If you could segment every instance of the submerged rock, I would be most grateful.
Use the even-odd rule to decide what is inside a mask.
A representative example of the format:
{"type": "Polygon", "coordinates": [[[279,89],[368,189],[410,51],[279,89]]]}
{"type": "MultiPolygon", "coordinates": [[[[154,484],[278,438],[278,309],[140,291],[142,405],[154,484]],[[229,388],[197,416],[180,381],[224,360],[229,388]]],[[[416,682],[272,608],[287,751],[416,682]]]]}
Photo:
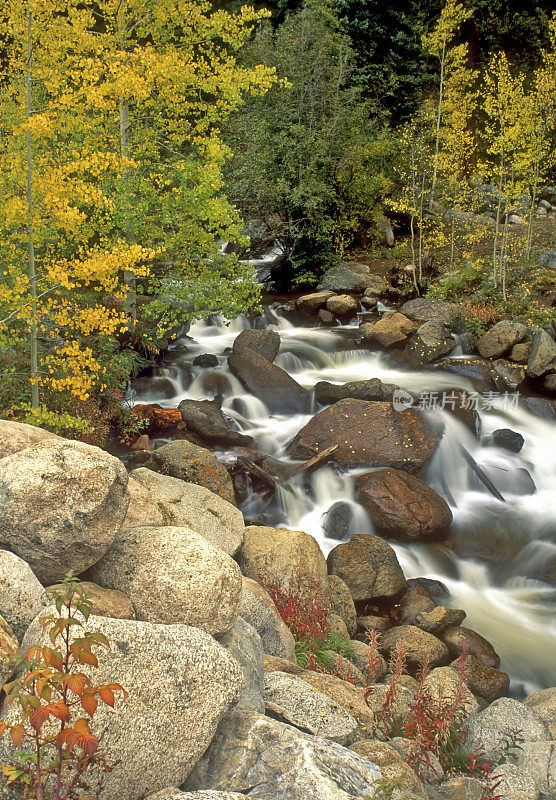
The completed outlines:
{"type": "Polygon", "coordinates": [[[187,399],[180,402],[178,407],[182,418],[188,429],[209,445],[219,445],[224,447],[243,446],[250,446],[253,442],[253,438],[242,434],[228,427],[228,421],[222,412],[218,403],[213,400],[195,400],[187,399]]]}

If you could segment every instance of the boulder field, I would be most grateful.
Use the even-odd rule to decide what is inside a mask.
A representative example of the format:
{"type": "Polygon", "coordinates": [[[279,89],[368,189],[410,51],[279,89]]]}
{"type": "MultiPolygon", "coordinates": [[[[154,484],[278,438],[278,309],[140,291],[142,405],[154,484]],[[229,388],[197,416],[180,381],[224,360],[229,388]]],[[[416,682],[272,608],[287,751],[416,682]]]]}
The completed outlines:
{"type": "MultiPolygon", "coordinates": [[[[104,731],[100,748],[113,768],[92,767],[87,776],[91,794],[98,800],[237,800],[245,796],[267,800],[355,800],[390,797],[394,800],[456,800],[480,796],[488,787],[479,778],[446,773],[435,752],[425,748],[416,759],[417,740],[410,737],[415,703],[425,701],[442,716],[453,702],[459,705],[458,725],[471,752],[486,754],[494,764],[502,799],[555,800],[556,688],[533,693],[522,702],[508,697],[509,680],[492,645],[475,631],[462,625],[466,610],[454,608],[432,585],[406,580],[394,550],[383,537],[412,541],[440,537],[452,521],[448,505],[413,474],[433,455],[437,442],[417,412],[402,412],[395,423],[386,401],[328,397],[334,404],[316,415],[290,445],[299,457],[312,457],[341,440],[341,429],[357,430],[357,447],[339,447],[338,463],[386,466],[360,475],[357,489],[379,535],[354,534],[349,541],[340,541],[326,559],[314,538],[304,532],[245,524],[223,473],[202,472],[208,462],[200,446],[185,442],[184,460],[163,454],[151,466],[167,465],[167,475],[144,466],[128,474],[121,461],[106,452],[7,421],[0,421],[0,606],[0,675],[4,683],[18,673],[18,653],[48,641],[39,618],[55,611],[46,590],[72,569],[91,598],[92,614],[82,625],[107,637],[112,648],[100,650],[98,667],[83,667],[96,682],[120,683],[130,695],[95,715],[94,729],[104,731]],[[322,654],[307,656],[309,637],[322,636],[322,654]],[[505,742],[518,731],[519,747],[507,754],[505,742]],[[425,661],[429,672],[419,681],[419,669],[425,661]],[[395,711],[397,731],[386,722],[395,711]]],[[[275,339],[247,336],[235,351],[239,358],[254,351],[270,365],[277,351],[275,339]]],[[[0,721],[10,723],[19,718],[17,703],[3,706],[0,721]]],[[[5,735],[0,741],[0,763],[8,761],[14,747],[5,735]]]]}

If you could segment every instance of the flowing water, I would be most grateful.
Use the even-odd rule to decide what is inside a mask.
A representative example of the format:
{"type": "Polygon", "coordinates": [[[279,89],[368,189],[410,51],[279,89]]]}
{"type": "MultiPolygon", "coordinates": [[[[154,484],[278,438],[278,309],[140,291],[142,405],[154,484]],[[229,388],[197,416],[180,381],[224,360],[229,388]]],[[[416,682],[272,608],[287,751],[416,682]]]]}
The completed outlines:
{"type": "MultiPolygon", "coordinates": [[[[490,640],[502,659],[501,668],[510,673],[514,695],[556,684],[556,587],[542,580],[556,559],[556,425],[500,398],[480,407],[484,435],[498,428],[509,428],[522,434],[526,443],[519,455],[481,444],[454,416],[443,410],[423,412],[444,422],[444,432],[439,449],[427,467],[424,480],[449,502],[454,520],[446,543],[404,545],[392,543],[407,578],[422,576],[442,581],[451,594],[450,605],[466,609],[466,624],[490,640]],[[495,499],[475,476],[462,455],[462,444],[503,494],[506,503],[495,499]]],[[[236,428],[253,437],[258,451],[286,463],[285,446],[312,415],[271,415],[262,402],[248,394],[226,366],[227,353],[239,331],[248,327],[265,327],[279,332],[282,344],[276,363],[309,390],[320,380],[336,383],[373,378],[396,385],[413,394],[475,388],[464,378],[436,370],[394,368],[384,354],[357,347],[357,326],[342,326],[332,329],[292,324],[274,308],[267,308],[263,316],[251,321],[241,317],[226,325],[218,317],[194,324],[186,336],[175,341],[169,357],[156,376],[137,380],[132,388],[132,401],[174,407],[184,398],[201,399],[223,394],[223,410],[236,428]],[[218,356],[219,366],[209,370],[190,365],[194,356],[208,352],[218,356]]],[[[253,491],[241,507],[247,519],[308,532],[316,538],[325,554],[339,542],[325,534],[323,524],[327,510],[341,500],[351,509],[350,531],[373,532],[372,522],[355,498],[354,478],[370,468],[356,468],[343,473],[325,465],[309,476],[297,476],[282,483],[271,502],[253,491]]],[[[217,454],[224,460],[232,460],[228,453],[217,454]]]]}

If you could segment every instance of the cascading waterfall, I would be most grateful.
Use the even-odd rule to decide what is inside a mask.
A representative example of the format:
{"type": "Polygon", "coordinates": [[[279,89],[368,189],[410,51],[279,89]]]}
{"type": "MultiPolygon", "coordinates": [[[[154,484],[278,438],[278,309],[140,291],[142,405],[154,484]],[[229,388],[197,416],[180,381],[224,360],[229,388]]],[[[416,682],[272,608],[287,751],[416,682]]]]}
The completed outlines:
{"type": "MultiPolygon", "coordinates": [[[[491,641],[503,661],[501,667],[512,676],[513,692],[532,691],[540,686],[553,685],[556,660],[555,588],[539,578],[549,559],[556,558],[556,425],[521,408],[491,404],[479,408],[485,435],[504,426],[522,434],[526,443],[519,455],[481,444],[461,422],[445,411],[425,411],[445,425],[441,445],[426,470],[425,481],[449,502],[454,518],[449,539],[444,543],[401,545],[392,542],[407,578],[421,576],[441,580],[451,592],[451,604],[467,611],[466,623],[491,641]],[[504,496],[505,503],[496,500],[475,476],[462,454],[463,445],[504,496]]],[[[415,394],[474,388],[463,378],[437,370],[408,370],[392,367],[381,353],[357,348],[357,326],[347,325],[332,329],[296,326],[271,308],[253,322],[243,316],[227,324],[217,317],[193,324],[187,336],[175,341],[168,362],[155,377],[136,381],[132,401],[144,403],[156,402],[165,407],[176,407],[183,398],[200,399],[223,395],[223,410],[238,430],[253,437],[255,448],[273,459],[288,462],[284,448],[312,415],[272,415],[263,403],[247,392],[227,368],[226,357],[239,331],[251,327],[265,327],[280,332],[282,345],[276,363],[307,389],[323,380],[335,383],[376,378],[415,394]],[[211,370],[192,366],[193,357],[206,351],[217,356],[219,364],[211,370]]],[[[370,468],[355,468],[341,473],[326,465],[308,477],[302,474],[282,481],[271,502],[253,492],[241,507],[247,519],[264,519],[268,524],[303,530],[315,536],[325,554],[338,543],[323,531],[323,519],[332,505],[342,501],[351,513],[350,530],[372,533],[372,523],[355,498],[354,478],[370,468]]]]}

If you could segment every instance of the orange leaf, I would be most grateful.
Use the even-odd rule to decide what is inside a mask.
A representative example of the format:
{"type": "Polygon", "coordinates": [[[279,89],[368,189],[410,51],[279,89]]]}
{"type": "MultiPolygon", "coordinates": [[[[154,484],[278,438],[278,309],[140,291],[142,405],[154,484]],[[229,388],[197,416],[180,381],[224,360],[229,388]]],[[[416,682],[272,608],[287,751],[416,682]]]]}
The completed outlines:
{"type": "Polygon", "coordinates": [[[61,701],[56,702],[47,707],[51,714],[57,718],[65,722],[68,722],[70,718],[70,712],[68,706],[61,701]]]}
{"type": "Polygon", "coordinates": [[[3,735],[6,730],[8,726],[4,722],[0,722],[0,737],[3,735]]]}
{"type": "Polygon", "coordinates": [[[80,697],[83,693],[87,684],[87,678],[83,674],[79,673],[73,675],[69,675],[65,676],[65,684],[69,690],[80,697]]]}
{"type": "Polygon", "coordinates": [[[28,664],[32,659],[33,659],[35,655],[41,651],[41,650],[40,646],[35,646],[28,648],[25,655],[25,659],[28,664]]]}
{"type": "Polygon", "coordinates": [[[85,650],[82,650],[78,658],[80,663],[88,664],[97,667],[98,665],[98,660],[94,654],[85,650]]]}
{"type": "Polygon", "coordinates": [[[121,691],[123,694],[126,700],[129,695],[129,694],[120,684],[116,683],[112,683],[110,684],[106,687],[114,691],[121,691]]]}
{"type": "Polygon", "coordinates": [[[97,699],[95,698],[93,694],[87,692],[82,695],[81,704],[84,710],[92,717],[97,709],[98,703],[97,699]]]}
{"type": "Polygon", "coordinates": [[[11,728],[10,733],[11,737],[13,741],[16,746],[20,747],[22,743],[25,732],[24,727],[22,722],[20,724],[11,728]]]}
{"type": "Polygon", "coordinates": [[[107,705],[114,707],[115,699],[114,692],[106,686],[100,686],[99,689],[99,694],[102,701],[107,705]]]}
{"type": "Polygon", "coordinates": [[[44,706],[40,706],[34,710],[29,717],[29,724],[33,727],[38,733],[42,727],[44,723],[48,718],[50,714],[49,708],[44,706]]]}

